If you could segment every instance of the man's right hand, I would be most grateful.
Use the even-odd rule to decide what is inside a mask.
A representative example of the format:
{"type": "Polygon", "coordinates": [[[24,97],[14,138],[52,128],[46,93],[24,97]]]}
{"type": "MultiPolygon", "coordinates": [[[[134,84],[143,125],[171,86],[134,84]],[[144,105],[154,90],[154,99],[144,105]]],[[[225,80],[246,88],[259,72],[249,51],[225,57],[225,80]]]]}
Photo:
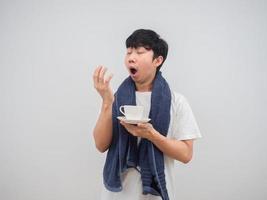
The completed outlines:
{"type": "Polygon", "coordinates": [[[107,70],[108,69],[102,66],[99,66],[95,69],[93,77],[94,81],[94,86],[97,91],[103,99],[101,111],[100,113],[93,132],[96,148],[101,152],[105,152],[109,147],[111,143],[112,139],[112,104],[114,100],[114,96],[111,88],[109,83],[112,78],[112,74],[105,77],[107,70]]]}
{"type": "Polygon", "coordinates": [[[113,92],[111,88],[109,83],[112,78],[112,75],[108,75],[105,80],[104,78],[106,71],[107,73],[107,68],[102,66],[99,66],[95,69],[93,77],[94,81],[94,86],[95,88],[102,98],[104,104],[112,104],[114,100],[114,97],[113,92]]]}

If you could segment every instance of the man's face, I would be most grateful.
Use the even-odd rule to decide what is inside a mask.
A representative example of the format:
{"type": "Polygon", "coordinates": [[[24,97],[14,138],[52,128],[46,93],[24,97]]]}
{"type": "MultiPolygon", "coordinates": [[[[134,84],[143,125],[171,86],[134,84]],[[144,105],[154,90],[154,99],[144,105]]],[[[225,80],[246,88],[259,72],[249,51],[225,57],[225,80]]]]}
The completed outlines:
{"type": "Polygon", "coordinates": [[[155,75],[157,67],[160,64],[158,63],[157,58],[153,60],[153,56],[154,54],[152,50],[148,50],[143,47],[140,47],[136,48],[127,48],[127,52],[125,58],[125,64],[127,68],[132,79],[137,83],[144,83],[149,80],[153,79],[155,75]]]}

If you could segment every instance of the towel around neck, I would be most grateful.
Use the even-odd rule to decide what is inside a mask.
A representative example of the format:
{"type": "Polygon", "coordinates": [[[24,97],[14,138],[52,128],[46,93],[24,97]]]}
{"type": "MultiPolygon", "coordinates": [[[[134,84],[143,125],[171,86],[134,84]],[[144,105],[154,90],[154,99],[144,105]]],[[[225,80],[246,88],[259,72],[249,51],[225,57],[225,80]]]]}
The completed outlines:
{"type": "MultiPolygon", "coordinates": [[[[169,200],[166,184],[164,170],[164,157],[162,152],[149,140],[142,138],[139,146],[137,146],[137,138],[129,133],[127,131],[119,122],[117,118],[120,114],[119,107],[122,105],[136,105],[136,99],[135,95],[136,89],[134,81],[129,77],[122,82],[115,94],[115,98],[112,109],[112,126],[113,132],[112,141],[107,154],[103,172],[103,179],[105,187],[109,190],[114,192],[118,192],[122,190],[121,175],[127,168],[140,166],[140,170],[143,188],[143,194],[149,194],[161,196],[163,200],[169,200]]],[[[149,116],[151,119],[150,123],[153,125],[154,129],[158,131],[162,135],[166,136],[168,131],[170,120],[171,92],[168,83],[163,77],[160,71],[156,75],[153,82],[151,98],[151,106],[149,116]]]]}

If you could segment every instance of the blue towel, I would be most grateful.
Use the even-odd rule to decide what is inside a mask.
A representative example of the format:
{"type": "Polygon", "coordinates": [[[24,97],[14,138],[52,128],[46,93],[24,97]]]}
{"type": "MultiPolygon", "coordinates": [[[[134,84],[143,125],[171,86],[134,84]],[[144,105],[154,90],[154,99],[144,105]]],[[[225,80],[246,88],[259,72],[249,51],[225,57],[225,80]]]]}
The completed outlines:
{"type": "MultiPolygon", "coordinates": [[[[136,101],[135,92],[136,90],[134,81],[129,76],[120,86],[115,94],[115,99],[113,105],[112,112],[113,134],[112,141],[107,154],[106,161],[104,166],[103,175],[104,184],[107,189],[114,192],[118,192],[122,190],[121,175],[127,168],[135,167],[139,166],[141,175],[143,190],[143,194],[150,194],[162,197],[163,200],[169,200],[166,184],[164,170],[164,158],[163,154],[153,143],[146,139],[142,138],[138,147],[137,142],[137,137],[132,135],[121,125],[117,119],[117,116],[121,115],[119,109],[120,105],[136,105],[136,101]]],[[[170,120],[171,92],[168,84],[159,71],[154,79],[153,84],[151,98],[151,106],[149,116],[152,120],[150,122],[157,131],[166,137],[168,131],[170,120]]]]}

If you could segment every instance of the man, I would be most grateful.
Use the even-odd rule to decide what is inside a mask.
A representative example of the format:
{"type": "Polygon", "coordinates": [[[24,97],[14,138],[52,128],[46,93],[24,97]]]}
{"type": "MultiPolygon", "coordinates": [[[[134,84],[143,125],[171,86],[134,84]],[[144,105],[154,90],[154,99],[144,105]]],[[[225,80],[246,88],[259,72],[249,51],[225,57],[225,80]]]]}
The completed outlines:
{"type": "Polygon", "coordinates": [[[151,30],[140,29],[135,31],[127,38],[126,43],[127,52],[125,58],[125,64],[130,76],[124,80],[114,95],[109,85],[112,75],[110,75],[104,78],[107,68],[100,66],[95,69],[94,74],[94,84],[95,88],[102,98],[102,105],[100,114],[94,129],[94,137],[96,148],[101,152],[108,151],[103,173],[105,186],[102,193],[101,200],[143,200],[148,199],[155,200],[164,199],[162,200],[175,199],[175,186],[173,181],[174,173],[174,161],[176,160],[186,164],[192,159],[193,151],[193,140],[201,137],[199,130],[192,111],[185,97],[182,95],[171,90],[167,82],[163,77],[160,70],[168,54],[168,45],[157,33],[151,30]],[[118,110],[121,105],[139,105],[144,106],[145,110],[144,118],[152,118],[150,122],[133,125],[117,119],[120,114],[118,110]]]}

